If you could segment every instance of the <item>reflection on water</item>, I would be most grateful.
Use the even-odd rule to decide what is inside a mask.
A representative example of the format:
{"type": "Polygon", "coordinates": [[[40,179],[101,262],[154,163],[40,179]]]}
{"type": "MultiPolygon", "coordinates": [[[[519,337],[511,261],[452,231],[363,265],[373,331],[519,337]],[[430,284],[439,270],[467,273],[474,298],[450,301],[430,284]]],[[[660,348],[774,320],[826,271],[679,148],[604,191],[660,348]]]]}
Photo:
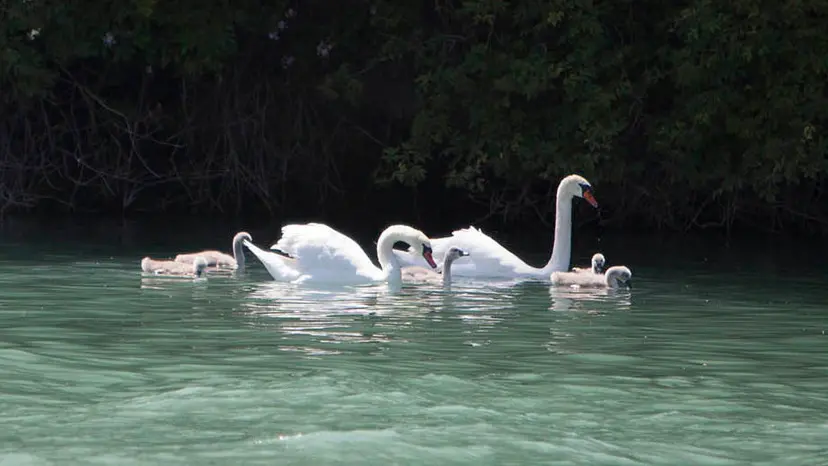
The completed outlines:
{"type": "Polygon", "coordinates": [[[632,305],[632,298],[633,292],[630,290],[602,288],[576,288],[560,286],[549,286],[550,305],[549,309],[555,311],[567,311],[572,310],[593,313],[613,312],[629,310],[632,305]]]}

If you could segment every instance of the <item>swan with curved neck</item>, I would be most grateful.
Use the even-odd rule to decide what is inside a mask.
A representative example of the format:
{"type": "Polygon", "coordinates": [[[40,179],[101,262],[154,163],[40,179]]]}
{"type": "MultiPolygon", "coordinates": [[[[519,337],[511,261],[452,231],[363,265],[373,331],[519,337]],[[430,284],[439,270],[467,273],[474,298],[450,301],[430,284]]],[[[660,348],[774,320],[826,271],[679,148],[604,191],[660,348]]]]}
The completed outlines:
{"type": "Polygon", "coordinates": [[[392,285],[400,285],[402,281],[400,263],[392,252],[393,245],[397,242],[404,242],[419,253],[430,267],[435,268],[436,264],[433,259],[431,241],[423,232],[405,225],[393,225],[385,229],[379,237],[377,244],[377,256],[380,267],[376,267],[366,253],[354,240],[326,225],[318,223],[285,225],[282,229],[281,238],[270,249],[278,252],[265,251],[246,239],[243,243],[263,264],[275,280],[295,282],[322,282],[346,284],[377,283],[386,282],[392,285]]]}
{"type": "MultiPolygon", "coordinates": [[[[552,272],[569,270],[571,255],[572,223],[572,200],[576,197],[583,198],[594,207],[598,207],[591,184],[582,176],[574,174],[563,178],[559,184],[556,196],[556,216],[553,248],[551,256],[546,265],[540,268],[531,266],[496,241],[473,226],[451,232],[453,236],[432,239],[435,254],[442,255],[452,244],[469,253],[469,257],[459,259],[453,266],[453,272],[458,276],[501,278],[525,278],[547,280],[552,272]]],[[[403,251],[395,250],[394,253],[403,265],[423,265],[421,261],[414,250],[403,251]]]]}
{"type": "Polygon", "coordinates": [[[208,264],[208,260],[202,256],[197,256],[191,264],[166,260],[155,260],[148,257],[144,257],[141,262],[142,271],[159,275],[192,276],[199,278],[203,276],[208,264]]]}
{"type": "Polygon", "coordinates": [[[601,274],[570,272],[553,272],[550,277],[553,285],[563,286],[621,288],[621,287],[632,288],[632,274],[629,268],[625,266],[612,266],[605,273],[601,274]]]}
{"type": "Polygon", "coordinates": [[[243,269],[246,263],[242,244],[244,240],[252,241],[251,235],[246,232],[238,232],[234,237],[232,241],[232,247],[233,257],[227,254],[216,250],[206,250],[194,253],[178,254],[173,261],[188,264],[192,264],[198,256],[206,259],[208,266],[220,268],[243,269]]]}
{"type": "Polygon", "coordinates": [[[452,279],[451,276],[452,263],[461,257],[470,255],[457,247],[451,247],[446,254],[441,265],[441,273],[424,267],[414,266],[408,266],[402,267],[402,277],[404,282],[425,282],[438,283],[445,287],[449,287],[452,279]]]}
{"type": "Polygon", "coordinates": [[[580,273],[590,273],[599,274],[603,273],[605,265],[605,259],[604,255],[600,253],[597,253],[592,256],[591,261],[591,267],[587,268],[574,267],[571,272],[580,273]]]}

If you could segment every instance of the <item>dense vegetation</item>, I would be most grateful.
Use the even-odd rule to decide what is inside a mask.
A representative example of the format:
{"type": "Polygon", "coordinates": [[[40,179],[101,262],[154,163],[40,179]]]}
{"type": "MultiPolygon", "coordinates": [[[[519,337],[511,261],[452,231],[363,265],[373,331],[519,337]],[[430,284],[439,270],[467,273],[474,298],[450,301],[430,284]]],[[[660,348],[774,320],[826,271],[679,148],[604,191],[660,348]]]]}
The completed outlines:
{"type": "Polygon", "coordinates": [[[356,208],[377,215],[406,210],[464,209],[509,220],[550,220],[557,180],[569,173],[578,172],[592,181],[608,223],[684,229],[708,225],[822,225],[828,217],[826,198],[826,83],[828,79],[828,2],[793,0],[786,2],[688,0],[683,2],[612,0],[437,0],[250,1],[110,1],[4,0],[0,22],[0,208],[5,211],[65,208],[69,210],[231,212],[266,209],[278,214],[320,213],[356,208]]]}

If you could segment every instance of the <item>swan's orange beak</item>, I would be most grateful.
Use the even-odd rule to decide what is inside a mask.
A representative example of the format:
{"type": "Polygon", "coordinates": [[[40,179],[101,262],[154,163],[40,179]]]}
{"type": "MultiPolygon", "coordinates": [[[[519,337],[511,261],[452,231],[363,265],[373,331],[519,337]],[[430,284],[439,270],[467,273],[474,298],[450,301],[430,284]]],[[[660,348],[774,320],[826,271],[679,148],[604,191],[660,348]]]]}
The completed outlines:
{"type": "Polygon", "coordinates": [[[432,268],[436,268],[438,266],[437,265],[433,259],[431,249],[427,249],[423,251],[423,256],[428,263],[432,268]]]}
{"type": "Polygon", "coordinates": [[[591,191],[587,190],[586,189],[583,193],[583,198],[593,207],[597,209],[598,205],[597,201],[591,191]]]}

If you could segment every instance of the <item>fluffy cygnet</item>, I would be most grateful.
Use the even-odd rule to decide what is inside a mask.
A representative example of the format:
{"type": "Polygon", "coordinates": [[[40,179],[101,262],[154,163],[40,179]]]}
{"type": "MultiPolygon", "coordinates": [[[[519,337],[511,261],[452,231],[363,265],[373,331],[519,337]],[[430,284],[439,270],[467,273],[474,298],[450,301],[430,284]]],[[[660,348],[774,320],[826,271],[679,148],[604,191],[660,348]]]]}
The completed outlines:
{"type": "Polygon", "coordinates": [[[632,289],[632,284],[631,280],[632,274],[630,269],[625,266],[612,266],[603,274],[582,273],[574,272],[556,272],[552,273],[550,278],[553,284],[559,286],[594,287],[619,288],[624,287],[632,289]]]}
{"type": "Polygon", "coordinates": [[[199,256],[195,258],[192,264],[166,260],[155,260],[148,257],[144,257],[141,262],[142,271],[159,275],[190,276],[197,278],[202,277],[209,262],[203,257],[199,256]]]}
{"type": "Polygon", "coordinates": [[[586,268],[574,267],[571,272],[580,273],[590,273],[599,274],[603,273],[605,265],[605,259],[604,255],[600,253],[597,253],[592,256],[591,263],[591,268],[586,268]]]}
{"type": "Polygon", "coordinates": [[[451,247],[447,251],[442,264],[442,273],[424,267],[416,266],[406,266],[401,269],[402,277],[403,281],[412,282],[427,282],[440,283],[444,286],[450,285],[451,281],[451,265],[456,259],[469,255],[468,253],[456,247],[451,247]]]}

